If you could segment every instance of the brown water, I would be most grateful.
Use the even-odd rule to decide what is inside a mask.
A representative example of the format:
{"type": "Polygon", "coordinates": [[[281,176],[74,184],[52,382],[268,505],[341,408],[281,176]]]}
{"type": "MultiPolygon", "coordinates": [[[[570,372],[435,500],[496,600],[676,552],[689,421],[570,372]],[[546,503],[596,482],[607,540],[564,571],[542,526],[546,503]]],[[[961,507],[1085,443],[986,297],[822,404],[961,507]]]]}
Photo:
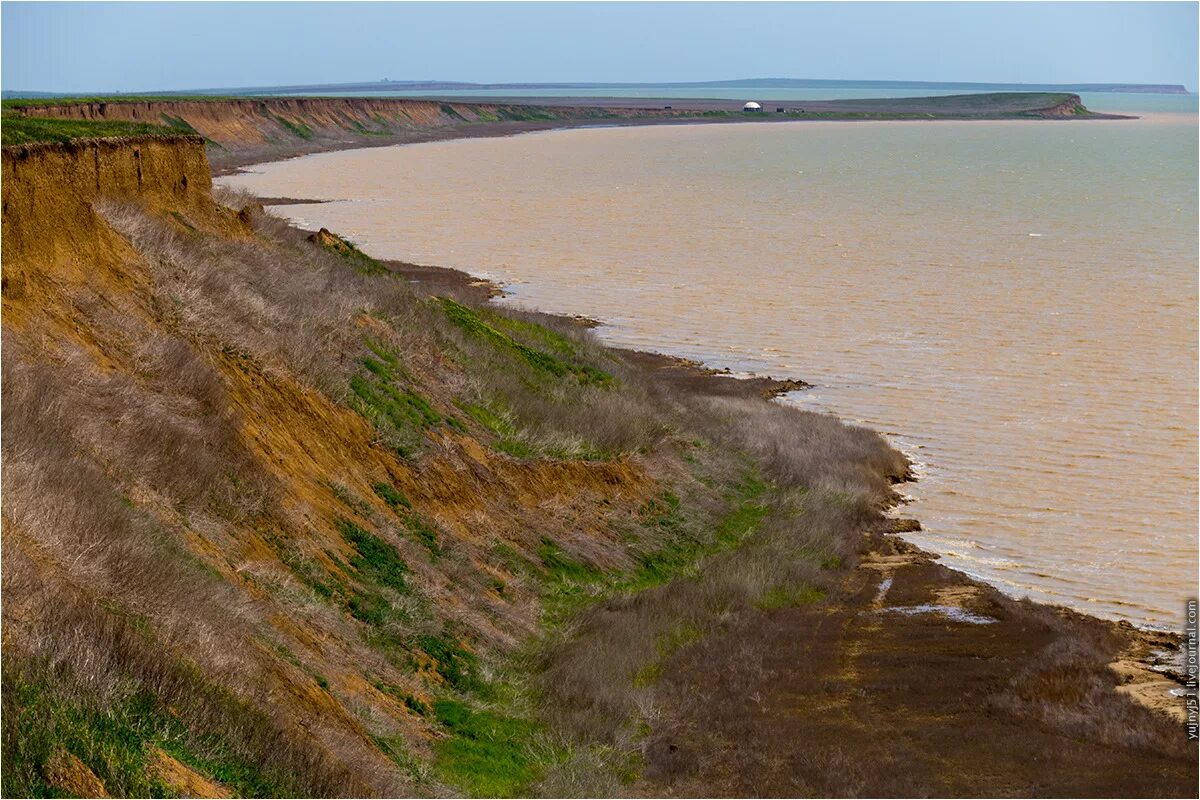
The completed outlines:
{"type": "Polygon", "coordinates": [[[913,509],[928,530],[910,537],[956,566],[1016,593],[1147,624],[1176,626],[1184,598],[1197,592],[1197,127],[1195,114],[1165,114],[1134,122],[847,123],[696,126],[586,130],[331,153],[255,168],[257,173],[224,179],[264,195],[338,199],[342,202],[276,209],[303,224],[342,231],[374,255],[460,268],[509,282],[516,303],[604,319],[603,336],[615,343],[697,357],[715,366],[805,379],[817,386],[788,400],[864,422],[886,433],[920,463],[913,509]]]}

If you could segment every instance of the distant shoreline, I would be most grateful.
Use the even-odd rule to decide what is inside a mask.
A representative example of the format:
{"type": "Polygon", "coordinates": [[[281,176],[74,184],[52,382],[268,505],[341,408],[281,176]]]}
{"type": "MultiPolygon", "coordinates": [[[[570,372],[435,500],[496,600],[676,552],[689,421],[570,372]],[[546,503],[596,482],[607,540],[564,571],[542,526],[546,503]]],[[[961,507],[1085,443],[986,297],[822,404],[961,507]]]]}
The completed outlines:
{"type": "Polygon", "coordinates": [[[708,99],[557,97],[532,98],[233,97],[216,96],[138,97],[122,96],[3,101],[5,145],[97,137],[118,133],[166,136],[182,134],[203,136],[214,174],[227,174],[245,166],[319,152],[582,127],[677,124],[760,123],[823,121],[1117,120],[1135,117],[1089,111],[1076,93],[1007,93],[831,100],[777,100],[755,97],[756,108],[737,100],[708,99]]]}

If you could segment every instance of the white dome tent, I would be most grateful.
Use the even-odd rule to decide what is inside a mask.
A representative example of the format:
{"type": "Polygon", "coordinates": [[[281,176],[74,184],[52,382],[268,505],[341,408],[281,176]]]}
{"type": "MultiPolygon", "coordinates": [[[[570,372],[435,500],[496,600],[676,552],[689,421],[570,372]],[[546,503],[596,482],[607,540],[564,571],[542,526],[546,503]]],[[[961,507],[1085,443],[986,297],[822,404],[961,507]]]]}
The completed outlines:
{"type": "Polygon", "coordinates": [[[750,101],[743,106],[743,112],[750,113],[762,113],[762,106],[758,102],[750,101]]]}

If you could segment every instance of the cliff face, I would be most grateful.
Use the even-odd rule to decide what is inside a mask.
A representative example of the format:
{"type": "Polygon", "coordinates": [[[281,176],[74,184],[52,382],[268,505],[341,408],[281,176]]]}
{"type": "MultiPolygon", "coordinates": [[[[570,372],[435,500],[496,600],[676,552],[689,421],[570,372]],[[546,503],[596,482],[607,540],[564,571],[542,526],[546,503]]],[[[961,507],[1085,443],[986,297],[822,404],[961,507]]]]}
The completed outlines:
{"type": "Polygon", "coordinates": [[[236,159],[237,153],[305,152],[358,141],[365,145],[411,140],[417,135],[463,127],[490,126],[517,130],[579,120],[669,117],[684,113],[652,109],[522,105],[483,103],[449,103],[419,100],[375,98],[265,98],[221,101],[189,101],[97,102],[59,105],[35,105],[13,108],[15,114],[73,120],[138,122],[170,125],[199,134],[210,143],[210,156],[220,164],[236,159]]]}
{"type": "Polygon", "coordinates": [[[282,232],[259,233],[254,209],[240,214],[215,202],[202,138],[183,136],[4,148],[3,154],[4,556],[5,788],[78,792],[94,770],[112,794],[188,792],[199,763],[251,762],[253,779],[222,790],[293,795],[402,794],[439,784],[426,770],[415,776],[442,727],[428,711],[434,695],[478,681],[478,662],[506,651],[536,627],[538,593],[516,573],[541,548],[584,549],[602,564],[625,560],[616,518],[636,525],[636,511],[656,490],[643,465],[622,457],[594,463],[570,459],[515,459],[492,448],[489,435],[455,406],[455,381],[428,326],[411,331],[408,347],[381,314],[429,313],[399,278],[359,275],[357,264],[282,232]],[[97,755],[109,744],[90,726],[81,741],[53,721],[67,715],[126,714],[144,700],[154,708],[120,739],[150,760],[131,773],[97,755]],[[85,781],[64,781],[54,764],[79,764],[85,781]],[[169,738],[146,734],[141,723],[179,727],[169,738]],[[386,443],[376,422],[421,458],[386,443]]]}
{"type": "Polygon", "coordinates": [[[211,176],[201,137],[181,136],[172,138],[146,138],[84,140],[63,144],[27,145],[4,148],[2,160],[3,227],[3,293],[7,312],[20,313],[19,306],[29,293],[47,290],[48,280],[80,282],[99,267],[119,264],[129,247],[104,224],[93,207],[100,198],[142,202],[169,212],[183,213],[214,223],[218,216],[210,195],[211,176]]]}
{"type": "Polygon", "coordinates": [[[1062,101],[1035,112],[1039,116],[1049,118],[1082,116],[1089,113],[1087,109],[1083,104],[1081,97],[1075,94],[1072,94],[1062,101]]]}
{"type": "MultiPolygon", "coordinates": [[[[767,485],[735,450],[712,446],[712,431],[679,432],[678,401],[567,322],[558,327],[413,291],[403,276],[332,236],[311,240],[249,206],[231,209],[215,201],[200,136],[11,147],[3,149],[3,366],[4,794],[15,796],[78,792],[148,796],[197,790],[262,795],[524,794],[566,751],[528,746],[544,729],[528,706],[528,669],[512,678],[510,655],[590,602],[658,585],[750,532],[764,516],[767,485]]],[[[853,549],[859,526],[891,494],[885,475],[903,474],[906,462],[872,433],[765,404],[756,396],[741,398],[758,411],[811,418],[820,451],[846,454],[829,479],[856,502],[831,508],[821,530],[840,520],[838,548],[853,549]]],[[[638,647],[615,656],[585,705],[613,690],[627,708],[630,659],[653,659],[669,615],[638,635],[638,647]]],[[[746,605],[794,567],[779,562],[747,570],[746,605]]],[[[710,418],[751,418],[723,406],[710,418]]],[[[311,121],[339,106],[305,107],[311,121]]],[[[407,113],[443,113],[425,103],[407,113]]]]}

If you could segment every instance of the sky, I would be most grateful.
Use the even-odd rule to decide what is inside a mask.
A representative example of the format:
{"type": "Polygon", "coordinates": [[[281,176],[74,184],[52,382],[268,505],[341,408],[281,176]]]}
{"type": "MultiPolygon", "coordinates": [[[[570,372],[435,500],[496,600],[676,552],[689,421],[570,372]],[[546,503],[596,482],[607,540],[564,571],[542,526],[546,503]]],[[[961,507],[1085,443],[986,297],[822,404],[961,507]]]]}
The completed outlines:
{"type": "Polygon", "coordinates": [[[80,92],[176,90],[394,80],[448,80],[480,82],[695,81],[762,77],[1046,83],[1171,83],[1197,90],[1197,3],[290,3],[49,3],[4,1],[1,6],[0,84],[5,90],[80,92]]]}

